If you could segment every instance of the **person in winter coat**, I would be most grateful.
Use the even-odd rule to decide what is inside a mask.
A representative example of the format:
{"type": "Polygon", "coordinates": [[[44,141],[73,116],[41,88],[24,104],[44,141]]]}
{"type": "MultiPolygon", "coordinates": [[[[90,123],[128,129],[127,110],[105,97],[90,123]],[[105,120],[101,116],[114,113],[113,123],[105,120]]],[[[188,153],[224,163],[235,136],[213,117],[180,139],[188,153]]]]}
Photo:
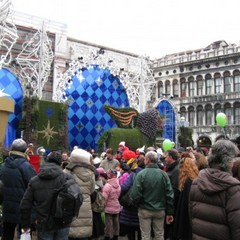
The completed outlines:
{"type": "Polygon", "coordinates": [[[48,154],[46,163],[40,167],[40,170],[37,176],[33,177],[30,181],[27,189],[22,199],[20,208],[21,214],[21,221],[22,227],[26,233],[30,225],[31,215],[31,210],[34,205],[36,213],[36,226],[37,230],[38,240],[43,240],[47,239],[56,240],[68,240],[69,227],[63,227],[54,222],[50,215],[54,193],[56,189],[60,188],[65,181],[65,175],[62,170],[61,164],[62,162],[62,158],[61,153],[57,151],[53,151],[48,154]]]}
{"type": "Polygon", "coordinates": [[[154,239],[164,240],[164,224],[165,218],[167,225],[173,221],[173,191],[169,177],[166,173],[159,169],[158,162],[158,157],[156,151],[150,151],[146,153],[145,160],[145,168],[137,174],[134,180],[132,191],[130,195],[134,203],[139,205],[138,213],[142,239],[147,240],[151,240],[151,226],[154,233],[154,239]]]}
{"type": "Polygon", "coordinates": [[[107,171],[110,169],[116,169],[119,164],[119,162],[116,158],[115,160],[113,156],[113,151],[110,147],[108,150],[107,148],[106,154],[106,158],[103,160],[101,162],[99,166],[99,168],[103,168],[106,172],[107,171]]]}
{"type": "Polygon", "coordinates": [[[4,185],[3,190],[3,201],[2,205],[3,215],[3,232],[2,239],[14,239],[15,229],[17,225],[21,224],[20,215],[20,211],[19,206],[25,191],[27,188],[29,180],[37,174],[33,167],[29,162],[25,153],[27,146],[26,142],[22,139],[19,138],[14,140],[11,146],[11,152],[10,150],[9,155],[5,160],[5,161],[1,167],[0,174],[0,178],[4,185]]]}
{"type": "Polygon", "coordinates": [[[174,239],[189,240],[193,239],[192,238],[192,234],[188,208],[189,202],[189,194],[191,186],[193,180],[197,178],[199,171],[197,164],[196,165],[195,159],[188,157],[184,157],[180,160],[179,167],[179,189],[180,193],[178,203],[174,220],[174,239]]]}
{"type": "MultiPolygon", "coordinates": [[[[139,225],[138,210],[138,206],[135,205],[134,207],[124,207],[123,205],[121,210],[120,217],[120,236],[124,236],[127,235],[128,239],[129,240],[135,240],[135,234],[137,231],[137,240],[141,240],[141,233],[139,225]]],[[[145,166],[144,161],[145,159],[143,156],[139,157],[137,163],[137,167],[133,170],[131,172],[129,176],[126,180],[121,186],[121,193],[119,199],[127,193],[132,186],[135,178],[136,176],[145,166]]]]}
{"type": "MultiPolygon", "coordinates": [[[[170,179],[174,193],[174,215],[177,208],[178,200],[180,191],[179,193],[179,166],[180,156],[181,156],[177,150],[175,149],[169,149],[171,150],[167,150],[165,156],[166,172],[168,175],[170,179]]],[[[175,222],[174,221],[170,224],[165,224],[165,231],[164,229],[165,238],[173,239],[173,235],[174,227],[175,222]]]]}
{"type": "Polygon", "coordinates": [[[121,189],[118,178],[117,177],[117,171],[114,169],[109,169],[107,172],[108,178],[107,182],[104,186],[102,190],[102,194],[105,199],[105,218],[106,216],[105,225],[105,240],[109,240],[112,239],[117,240],[119,235],[119,214],[121,206],[118,200],[121,190],[121,189]]]}
{"type": "Polygon", "coordinates": [[[79,185],[81,189],[83,196],[83,202],[81,208],[80,207],[78,218],[74,219],[70,226],[69,236],[69,240],[84,239],[88,238],[92,236],[93,226],[93,220],[91,204],[91,196],[95,190],[95,173],[96,169],[91,163],[92,155],[88,152],[82,149],[78,148],[73,150],[70,155],[70,162],[63,171],[73,174],[76,181],[79,185]]]}
{"type": "Polygon", "coordinates": [[[240,196],[240,181],[239,181],[233,177],[231,172],[233,164],[233,160],[239,153],[237,146],[229,140],[218,140],[212,147],[208,156],[209,167],[200,171],[198,177],[193,181],[190,192],[189,204],[190,216],[192,227],[192,240],[199,239],[224,240],[228,239],[235,240],[240,240],[240,206],[239,202],[240,196]]]}

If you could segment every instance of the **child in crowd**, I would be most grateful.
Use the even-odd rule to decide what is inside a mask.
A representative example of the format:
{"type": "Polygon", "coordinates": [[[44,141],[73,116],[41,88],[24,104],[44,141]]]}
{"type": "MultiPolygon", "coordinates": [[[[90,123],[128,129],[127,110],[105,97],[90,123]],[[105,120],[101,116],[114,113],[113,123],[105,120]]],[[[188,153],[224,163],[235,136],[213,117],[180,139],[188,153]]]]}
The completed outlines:
{"type": "Polygon", "coordinates": [[[105,200],[105,236],[104,240],[108,240],[112,239],[116,240],[118,239],[119,231],[119,215],[121,207],[119,202],[118,200],[121,190],[120,183],[119,185],[119,180],[117,177],[117,171],[114,169],[109,169],[107,172],[108,179],[102,190],[102,195],[104,196],[105,200]]]}

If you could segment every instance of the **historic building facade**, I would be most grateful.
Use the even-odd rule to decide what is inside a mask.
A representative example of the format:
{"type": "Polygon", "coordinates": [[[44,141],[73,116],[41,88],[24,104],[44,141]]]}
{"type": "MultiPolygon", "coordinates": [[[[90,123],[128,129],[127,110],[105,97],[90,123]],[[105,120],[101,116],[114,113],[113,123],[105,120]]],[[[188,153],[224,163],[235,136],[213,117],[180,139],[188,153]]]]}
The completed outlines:
{"type": "MultiPolygon", "coordinates": [[[[166,56],[155,60],[149,61],[149,67],[152,71],[152,75],[150,79],[154,81],[154,87],[151,94],[142,92],[142,96],[145,95],[144,99],[145,103],[144,107],[139,110],[145,110],[154,106],[162,99],[167,99],[174,106],[177,121],[176,125],[187,124],[192,127],[194,132],[193,137],[195,144],[202,141],[206,141],[209,145],[214,142],[215,137],[221,134],[226,134],[231,138],[236,138],[240,132],[240,45],[228,44],[224,41],[217,41],[204,48],[195,50],[166,55],[166,56]],[[223,129],[216,125],[215,118],[218,112],[223,112],[227,115],[228,121],[228,125],[223,129]]],[[[113,62],[117,62],[120,69],[130,72],[138,68],[142,68],[138,55],[70,38],[67,35],[67,26],[64,24],[45,20],[25,14],[15,13],[13,20],[17,27],[19,38],[12,51],[13,55],[13,59],[12,64],[7,68],[14,73],[15,63],[14,59],[20,51],[23,42],[30,39],[37,30],[41,28],[44,22],[48,36],[52,42],[52,49],[54,53],[54,59],[51,68],[51,72],[47,82],[43,88],[43,93],[42,98],[46,100],[52,100],[56,90],[61,74],[66,71],[73,60],[78,60],[89,54],[89,50],[94,50],[99,54],[103,54],[111,57],[113,62]]],[[[142,85],[147,76],[139,76],[140,82],[142,85]]]]}
{"type": "Polygon", "coordinates": [[[239,136],[240,132],[240,50],[240,46],[233,44],[228,44],[224,41],[218,41],[213,43],[205,48],[196,50],[167,55],[164,57],[153,61],[152,66],[154,77],[156,81],[156,85],[154,101],[158,101],[162,98],[166,98],[170,100],[175,107],[178,121],[178,125],[182,125],[184,120],[194,131],[193,138],[196,144],[199,139],[201,145],[202,141],[209,143],[213,143],[217,135],[224,134],[233,139],[239,136]],[[226,113],[228,121],[227,126],[223,129],[216,125],[216,115],[220,112],[226,113]]]}

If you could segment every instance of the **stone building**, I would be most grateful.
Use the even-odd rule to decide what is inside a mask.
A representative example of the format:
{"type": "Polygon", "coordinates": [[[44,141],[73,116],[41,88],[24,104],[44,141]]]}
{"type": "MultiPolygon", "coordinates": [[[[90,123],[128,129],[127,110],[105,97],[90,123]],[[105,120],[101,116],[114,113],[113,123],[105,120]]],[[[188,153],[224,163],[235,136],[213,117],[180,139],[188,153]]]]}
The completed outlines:
{"type": "Polygon", "coordinates": [[[156,102],[163,98],[169,99],[175,107],[178,121],[178,125],[181,124],[181,120],[187,122],[194,131],[193,138],[196,144],[209,144],[213,143],[216,137],[221,134],[226,134],[229,138],[233,139],[239,136],[240,130],[240,70],[240,45],[229,44],[222,40],[214,42],[205,48],[173,54],[169,54],[164,57],[154,60],[151,66],[156,83],[155,95],[153,100],[156,102]],[[225,130],[216,125],[216,115],[220,112],[226,113],[228,123],[225,130]]]}
{"type": "Polygon", "coordinates": [[[18,30],[19,39],[12,49],[13,60],[8,69],[14,73],[14,59],[21,49],[22,43],[30,39],[36,31],[44,25],[46,29],[49,39],[51,40],[54,57],[49,78],[43,88],[42,98],[46,100],[53,100],[53,96],[56,94],[57,88],[61,74],[66,71],[73,60],[78,60],[87,55],[93,50],[98,54],[106,56],[116,62],[119,68],[127,72],[132,72],[139,68],[141,73],[142,68],[141,64],[142,59],[150,63],[149,67],[151,71],[147,76],[134,76],[140,79],[140,83],[133,82],[138,89],[133,95],[129,89],[128,96],[137,95],[132,100],[133,103],[137,97],[139,102],[138,104],[140,112],[157,105],[161,99],[167,99],[174,107],[176,115],[176,125],[187,124],[194,129],[193,139],[196,143],[211,145],[219,134],[226,134],[231,138],[235,138],[239,136],[240,130],[240,70],[240,45],[229,44],[224,41],[217,41],[204,48],[167,55],[159,59],[151,60],[142,57],[132,53],[121,51],[75,39],[69,38],[67,34],[67,25],[60,23],[41,19],[37,17],[15,12],[13,16],[13,20],[18,30]],[[228,125],[223,129],[216,125],[215,116],[220,112],[224,112],[228,119],[228,125]],[[145,88],[141,92],[141,85],[147,78],[153,87],[145,88]]]}

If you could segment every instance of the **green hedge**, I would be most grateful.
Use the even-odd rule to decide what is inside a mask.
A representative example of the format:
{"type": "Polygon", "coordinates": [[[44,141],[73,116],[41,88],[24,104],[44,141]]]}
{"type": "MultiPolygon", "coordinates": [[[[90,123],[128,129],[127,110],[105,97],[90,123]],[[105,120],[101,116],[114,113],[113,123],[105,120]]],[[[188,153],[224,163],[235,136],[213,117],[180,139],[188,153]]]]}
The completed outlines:
{"type": "Polygon", "coordinates": [[[147,136],[140,132],[141,131],[137,128],[128,129],[120,128],[113,128],[113,129],[105,131],[99,139],[98,142],[98,152],[101,153],[104,149],[104,147],[108,148],[111,147],[114,151],[115,153],[116,149],[117,151],[118,145],[121,141],[125,141],[126,142],[126,146],[130,149],[134,151],[138,148],[144,146],[148,147],[154,145],[154,140],[150,140],[147,136]]]}

